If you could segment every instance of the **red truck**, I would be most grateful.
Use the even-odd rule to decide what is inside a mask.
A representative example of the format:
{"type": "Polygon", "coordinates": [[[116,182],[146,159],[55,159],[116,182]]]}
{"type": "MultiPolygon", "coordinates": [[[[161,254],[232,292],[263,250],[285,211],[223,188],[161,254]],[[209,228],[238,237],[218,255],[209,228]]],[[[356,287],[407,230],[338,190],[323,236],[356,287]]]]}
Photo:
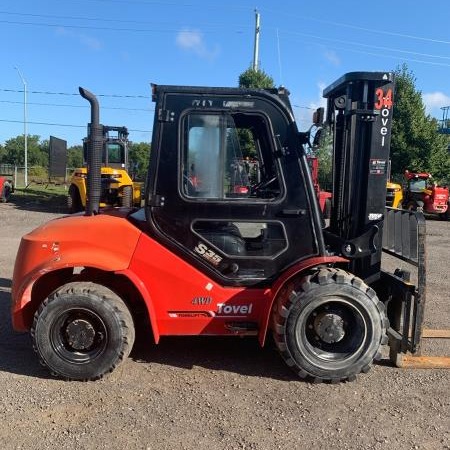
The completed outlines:
{"type": "Polygon", "coordinates": [[[426,172],[411,172],[406,170],[404,175],[407,182],[406,188],[404,192],[403,208],[412,211],[419,211],[428,214],[437,214],[443,219],[448,219],[449,197],[449,191],[448,187],[439,186],[434,182],[431,174],[426,172]]]}
{"type": "Polygon", "coordinates": [[[14,192],[14,189],[12,181],[3,176],[0,176],[0,202],[4,203],[8,201],[12,192],[14,192]]]}

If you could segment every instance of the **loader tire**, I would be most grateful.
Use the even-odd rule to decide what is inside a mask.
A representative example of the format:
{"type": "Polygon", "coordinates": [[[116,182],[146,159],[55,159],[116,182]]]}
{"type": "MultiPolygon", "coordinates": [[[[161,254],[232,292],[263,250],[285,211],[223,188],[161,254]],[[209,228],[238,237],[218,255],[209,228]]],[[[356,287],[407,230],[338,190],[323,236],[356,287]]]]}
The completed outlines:
{"type": "Polygon", "coordinates": [[[41,305],[35,315],[31,331],[35,351],[38,353],[41,363],[49,369],[52,373],[65,379],[83,381],[99,379],[116,368],[129,354],[134,343],[135,331],[132,317],[125,303],[111,290],[103,286],[89,282],[72,282],[63,286],[51,294],[41,305]]]}
{"type": "Polygon", "coordinates": [[[133,187],[131,186],[124,186],[123,188],[121,202],[121,206],[124,207],[132,207],[133,205],[133,187]]]}
{"type": "Polygon", "coordinates": [[[291,368],[303,379],[310,379],[316,382],[328,381],[330,382],[353,381],[360,372],[367,372],[373,361],[381,357],[380,346],[387,343],[387,335],[388,321],[386,317],[384,304],[380,302],[375,292],[356,276],[342,270],[325,268],[317,271],[293,283],[282,291],[275,303],[272,316],[272,326],[275,342],[281,355],[287,364],[291,368]]]}
{"type": "Polygon", "coordinates": [[[84,209],[83,208],[80,195],[78,188],[73,185],[69,186],[69,190],[67,198],[67,206],[70,214],[80,212],[84,209]]]}

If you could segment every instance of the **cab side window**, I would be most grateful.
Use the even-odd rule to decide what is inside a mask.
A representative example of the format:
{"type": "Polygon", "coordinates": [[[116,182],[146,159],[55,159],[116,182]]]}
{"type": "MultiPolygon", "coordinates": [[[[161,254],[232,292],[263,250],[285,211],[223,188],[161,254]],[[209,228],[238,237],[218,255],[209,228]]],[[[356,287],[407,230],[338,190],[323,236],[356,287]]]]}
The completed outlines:
{"type": "Polygon", "coordinates": [[[268,137],[267,124],[264,117],[256,114],[232,113],[228,114],[212,113],[207,114],[194,112],[183,118],[184,137],[181,175],[182,173],[181,191],[186,197],[221,200],[261,198],[272,199],[281,195],[280,189],[281,185],[276,167],[272,145],[268,137]]]}

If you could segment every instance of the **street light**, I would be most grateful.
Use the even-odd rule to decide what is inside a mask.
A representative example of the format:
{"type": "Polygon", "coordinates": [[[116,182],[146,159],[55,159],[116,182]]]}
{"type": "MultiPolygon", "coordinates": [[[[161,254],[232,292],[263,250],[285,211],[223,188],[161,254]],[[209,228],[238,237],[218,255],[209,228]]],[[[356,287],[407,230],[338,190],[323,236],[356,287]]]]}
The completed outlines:
{"type": "Polygon", "coordinates": [[[29,186],[28,185],[28,150],[27,127],[27,85],[25,80],[19,68],[16,65],[15,67],[22,81],[24,88],[24,120],[23,118],[24,126],[24,181],[25,187],[29,186]]]}

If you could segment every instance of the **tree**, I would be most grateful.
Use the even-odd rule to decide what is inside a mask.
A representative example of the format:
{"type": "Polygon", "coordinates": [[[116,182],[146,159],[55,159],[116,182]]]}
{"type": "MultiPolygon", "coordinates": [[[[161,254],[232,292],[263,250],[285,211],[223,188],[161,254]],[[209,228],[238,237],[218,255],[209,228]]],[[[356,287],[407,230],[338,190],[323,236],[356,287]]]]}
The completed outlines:
{"type": "MultiPolygon", "coordinates": [[[[4,147],[4,155],[2,159],[2,163],[20,166],[24,166],[25,161],[24,142],[24,136],[22,135],[12,138],[6,141],[4,147]]],[[[46,167],[48,166],[48,145],[47,148],[47,153],[45,153],[45,149],[41,148],[40,141],[40,136],[36,135],[27,135],[27,162],[29,167],[34,165],[46,167]]]]}
{"type": "Polygon", "coordinates": [[[130,171],[134,179],[138,179],[142,180],[145,179],[149,163],[151,147],[149,143],[142,142],[138,143],[132,143],[129,150],[129,163],[130,171]]]}
{"type": "Polygon", "coordinates": [[[322,129],[322,136],[320,144],[314,152],[319,162],[319,167],[318,180],[320,185],[322,189],[327,190],[331,190],[332,180],[332,166],[333,160],[332,156],[333,148],[332,135],[330,131],[326,128],[322,129]]]}
{"type": "Polygon", "coordinates": [[[438,133],[438,123],[435,119],[426,114],[421,94],[415,87],[416,78],[406,65],[395,70],[396,80],[396,90],[394,98],[394,107],[391,149],[392,173],[398,175],[403,174],[405,169],[413,171],[426,171],[432,173],[436,180],[442,180],[447,177],[450,169],[450,158],[447,148],[448,144],[445,136],[438,133]]]}
{"type": "Polygon", "coordinates": [[[77,146],[72,146],[68,148],[67,153],[68,153],[67,158],[67,167],[72,169],[82,167],[83,163],[83,146],[81,145],[75,145],[77,146]]]}
{"type": "Polygon", "coordinates": [[[250,68],[245,71],[239,76],[239,87],[244,88],[260,88],[262,89],[273,88],[275,87],[273,78],[271,77],[262,70],[255,71],[254,69],[250,68]]]}
{"type": "MultiPolygon", "coordinates": [[[[239,75],[239,87],[242,88],[262,88],[260,89],[274,88],[274,82],[272,78],[262,70],[256,71],[251,68],[248,69],[239,75]]],[[[244,158],[248,157],[252,159],[256,156],[256,151],[253,139],[249,130],[243,129],[238,129],[238,135],[241,151],[244,158]]]]}

